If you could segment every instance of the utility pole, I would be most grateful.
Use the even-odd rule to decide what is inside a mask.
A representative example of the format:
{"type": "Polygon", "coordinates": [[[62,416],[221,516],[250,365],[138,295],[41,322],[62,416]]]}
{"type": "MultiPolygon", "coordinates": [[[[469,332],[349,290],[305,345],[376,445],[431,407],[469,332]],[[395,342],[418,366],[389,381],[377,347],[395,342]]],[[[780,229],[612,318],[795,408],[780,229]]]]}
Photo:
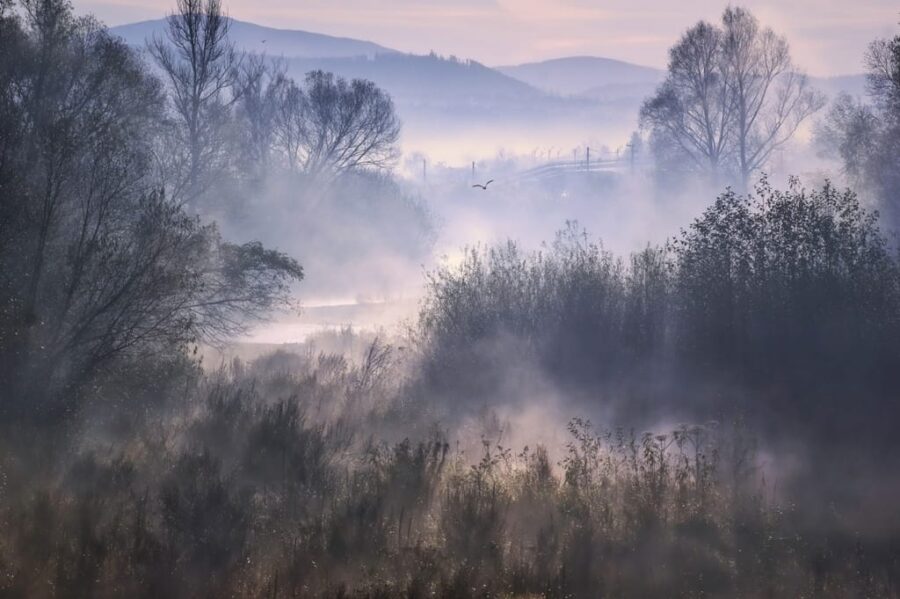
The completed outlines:
{"type": "Polygon", "coordinates": [[[587,147],[586,152],[586,169],[589,173],[590,169],[590,147],[587,147]]]}
{"type": "Polygon", "coordinates": [[[475,161],[472,161],[472,166],[471,164],[472,171],[472,175],[471,175],[473,183],[475,179],[475,161]]]}
{"type": "Polygon", "coordinates": [[[422,163],[422,169],[423,183],[428,181],[427,180],[426,160],[427,159],[423,158],[422,163]]]}

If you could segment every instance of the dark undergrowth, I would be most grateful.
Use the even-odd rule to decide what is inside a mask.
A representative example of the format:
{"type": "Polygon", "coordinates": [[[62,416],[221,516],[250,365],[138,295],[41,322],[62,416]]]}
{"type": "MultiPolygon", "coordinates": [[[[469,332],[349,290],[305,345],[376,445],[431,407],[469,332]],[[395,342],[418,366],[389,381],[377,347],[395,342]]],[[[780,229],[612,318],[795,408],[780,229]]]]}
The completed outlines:
{"type": "Polygon", "coordinates": [[[100,402],[85,411],[80,431],[58,434],[48,430],[5,430],[0,457],[0,596],[7,597],[734,597],[891,597],[900,590],[900,536],[859,534],[836,510],[812,522],[768,481],[753,438],[740,423],[709,423],[653,433],[599,429],[578,418],[568,424],[569,441],[562,447],[507,448],[488,438],[473,446],[460,446],[448,431],[428,427],[425,406],[411,398],[393,349],[376,341],[358,362],[336,355],[275,354],[203,375],[178,363],[163,365],[156,404],[126,418],[112,403],[100,402]],[[407,422],[415,435],[403,439],[397,422],[407,422]]]}

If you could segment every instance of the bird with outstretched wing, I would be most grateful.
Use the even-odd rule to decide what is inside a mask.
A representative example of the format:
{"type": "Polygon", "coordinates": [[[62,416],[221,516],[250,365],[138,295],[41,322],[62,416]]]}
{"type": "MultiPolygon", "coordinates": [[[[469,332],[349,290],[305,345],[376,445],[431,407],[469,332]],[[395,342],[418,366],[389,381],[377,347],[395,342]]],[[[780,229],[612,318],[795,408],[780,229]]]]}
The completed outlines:
{"type": "Polygon", "coordinates": [[[487,190],[487,187],[495,180],[491,179],[486,182],[487,183],[481,184],[475,184],[471,186],[474,188],[479,188],[483,190],[487,190]]]}

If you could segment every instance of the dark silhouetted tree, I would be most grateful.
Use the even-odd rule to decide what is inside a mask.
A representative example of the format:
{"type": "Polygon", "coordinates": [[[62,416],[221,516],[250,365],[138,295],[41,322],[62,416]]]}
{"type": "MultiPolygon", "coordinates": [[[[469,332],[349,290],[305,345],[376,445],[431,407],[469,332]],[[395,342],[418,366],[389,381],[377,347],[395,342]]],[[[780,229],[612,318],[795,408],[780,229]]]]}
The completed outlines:
{"type": "Polygon", "coordinates": [[[79,388],[118,357],[179,350],[188,342],[220,340],[241,330],[248,321],[287,301],[291,283],[303,276],[294,260],[254,243],[235,245],[224,242],[213,225],[203,224],[161,193],[152,174],[153,130],[163,110],[163,91],[136,54],[90,19],[75,19],[67,3],[57,0],[27,1],[22,22],[3,14],[0,29],[12,52],[0,54],[0,131],[7,132],[0,140],[0,186],[3,207],[0,246],[0,382],[5,390],[0,408],[6,413],[58,415],[76,406],[79,388]]]}

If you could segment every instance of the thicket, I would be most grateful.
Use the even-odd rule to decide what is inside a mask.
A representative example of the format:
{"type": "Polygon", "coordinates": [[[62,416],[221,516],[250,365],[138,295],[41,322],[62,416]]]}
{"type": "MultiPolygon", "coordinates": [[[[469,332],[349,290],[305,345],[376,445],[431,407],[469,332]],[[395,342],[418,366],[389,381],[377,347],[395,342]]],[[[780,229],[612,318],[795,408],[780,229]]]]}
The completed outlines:
{"type": "Polygon", "coordinates": [[[762,473],[756,444],[741,423],[710,423],[654,433],[598,428],[579,418],[569,422],[569,440],[556,459],[546,447],[506,448],[493,439],[460,448],[445,431],[427,428],[422,403],[410,395],[397,371],[396,350],[376,340],[357,361],[330,354],[273,354],[249,363],[236,362],[202,377],[184,360],[161,365],[154,396],[142,412],[110,409],[110,400],[125,390],[110,387],[76,434],[64,439],[46,430],[7,431],[0,445],[0,526],[0,593],[8,597],[155,596],[368,597],[577,597],[768,596],[801,597],[894,596],[898,595],[897,546],[893,537],[861,538],[836,512],[811,526],[800,507],[782,501],[762,473]],[[416,426],[396,427],[405,420],[422,427],[415,439],[398,436],[416,426]]]}
{"type": "Polygon", "coordinates": [[[900,381],[900,263],[877,225],[877,215],[862,209],[854,193],[827,185],[811,192],[794,180],[786,191],[774,189],[763,179],[753,193],[743,196],[727,190],[685,230],[663,247],[650,247],[625,259],[613,255],[571,223],[551,245],[532,253],[511,242],[501,246],[469,248],[460,266],[443,266],[429,276],[427,295],[422,308],[419,334],[424,348],[422,384],[450,401],[476,405],[499,391],[511,368],[527,362],[559,388],[576,396],[615,397],[626,412],[632,402],[641,410],[681,408],[699,414],[732,409],[789,432],[846,437],[860,425],[883,442],[894,434],[883,418],[900,381]]]}

